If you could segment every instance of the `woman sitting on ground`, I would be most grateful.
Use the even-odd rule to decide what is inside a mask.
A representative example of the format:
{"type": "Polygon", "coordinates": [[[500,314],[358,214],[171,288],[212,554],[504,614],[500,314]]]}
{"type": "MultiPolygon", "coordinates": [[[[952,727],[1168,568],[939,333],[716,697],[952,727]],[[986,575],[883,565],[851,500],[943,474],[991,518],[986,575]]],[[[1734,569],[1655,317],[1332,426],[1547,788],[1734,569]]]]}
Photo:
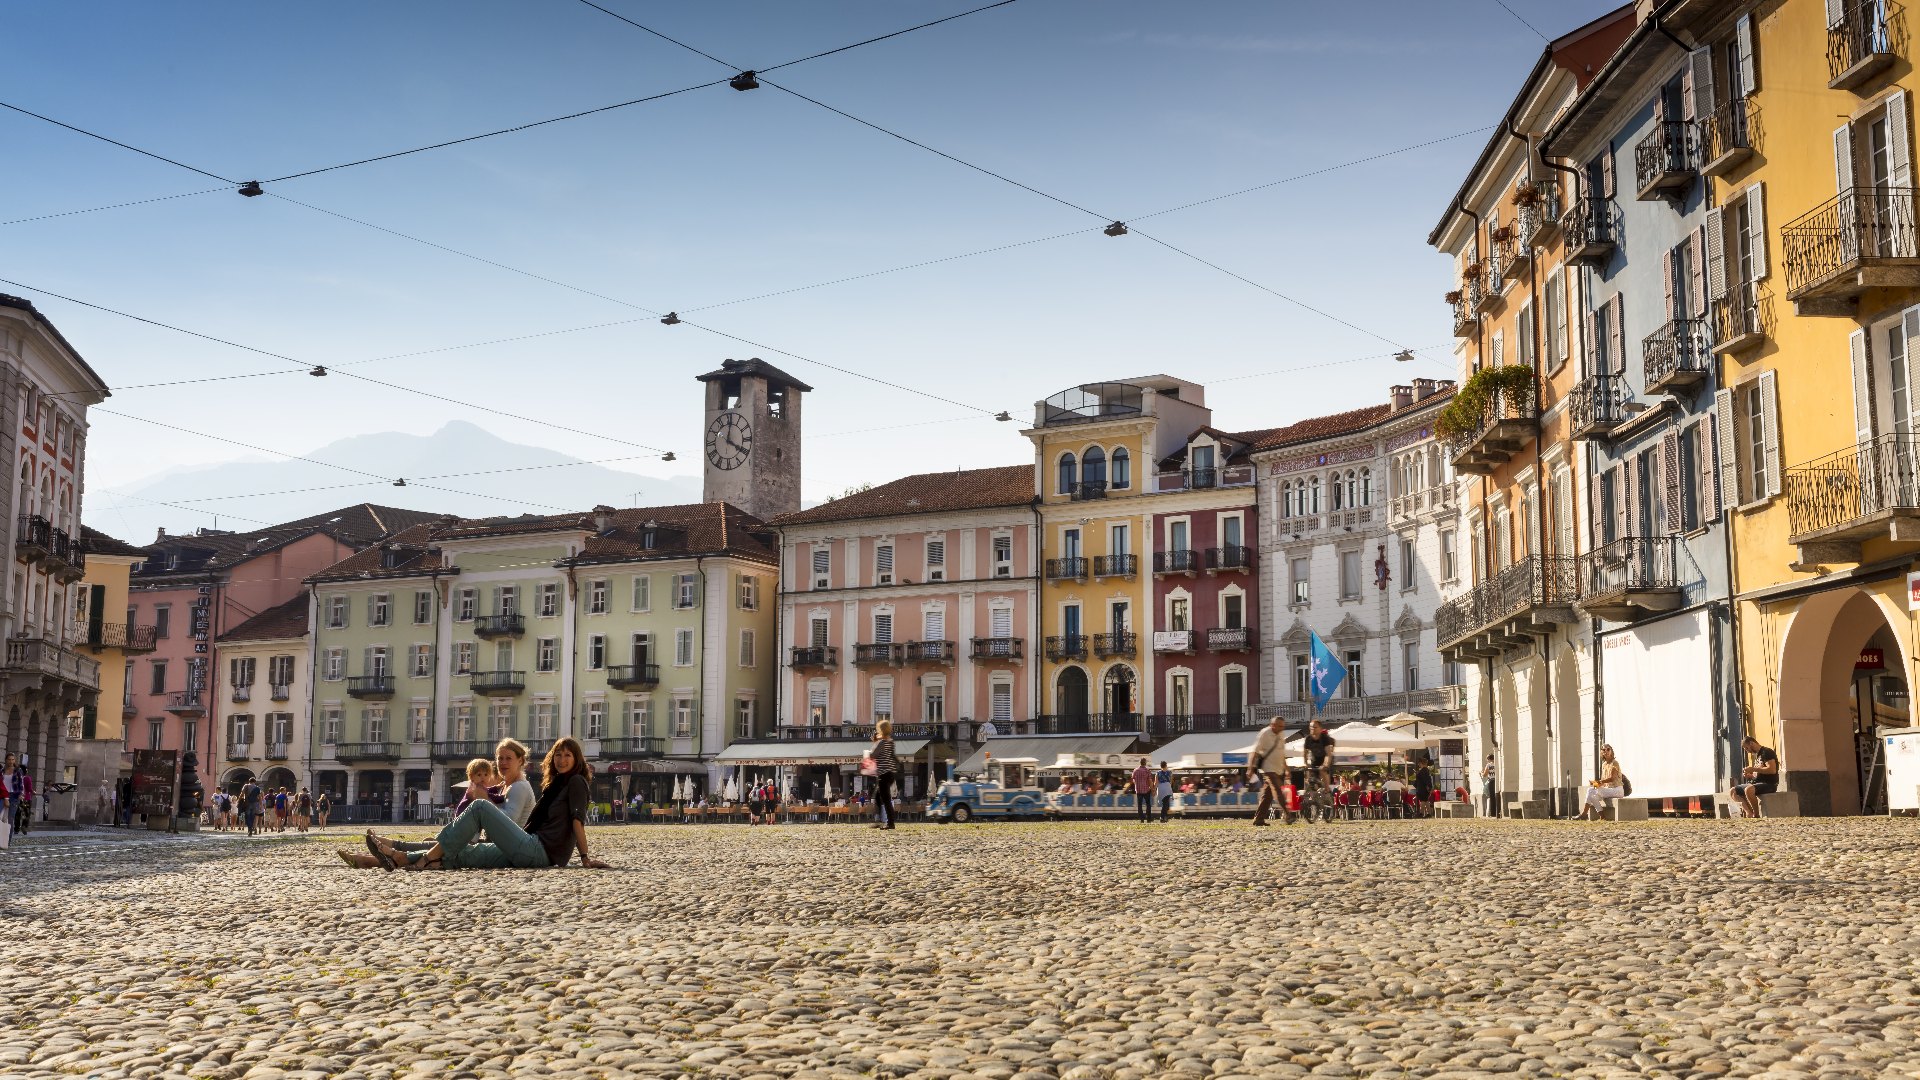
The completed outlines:
{"type": "MultiPolygon", "coordinates": [[[[458,818],[475,798],[477,790],[489,790],[488,798],[502,808],[517,826],[524,829],[535,805],[535,795],[524,773],[528,752],[524,744],[512,738],[503,738],[497,743],[491,771],[499,786],[497,791],[476,786],[476,767],[486,759],[471,760],[467,766],[468,784],[462,799],[453,809],[451,818],[458,818]]],[[[340,849],[337,853],[349,866],[373,870],[381,865],[376,855],[363,851],[340,849]]],[[[431,842],[393,842],[392,846],[401,851],[427,851],[435,845],[431,842]]]]}
{"type": "Polygon", "coordinates": [[[437,842],[426,852],[406,852],[368,830],[367,843],[386,868],[405,862],[408,869],[565,867],[577,849],[584,867],[603,870],[609,864],[589,856],[585,830],[591,772],[581,744],[570,736],[557,740],[541,765],[545,786],[524,831],[490,801],[475,801],[470,809],[441,830],[437,842]],[[485,828],[489,842],[476,842],[481,828],[485,828]]]}

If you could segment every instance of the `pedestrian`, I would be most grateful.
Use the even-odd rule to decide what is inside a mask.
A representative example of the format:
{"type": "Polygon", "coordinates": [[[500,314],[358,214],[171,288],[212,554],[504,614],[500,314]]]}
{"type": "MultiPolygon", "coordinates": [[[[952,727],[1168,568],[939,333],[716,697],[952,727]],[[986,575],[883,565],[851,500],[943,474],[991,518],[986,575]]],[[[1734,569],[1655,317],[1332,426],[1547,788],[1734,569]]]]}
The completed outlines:
{"type": "Polygon", "coordinates": [[[316,807],[318,818],[318,827],[324,829],[328,824],[328,819],[331,809],[331,798],[328,792],[324,790],[316,798],[316,807]]]}
{"type": "Polygon", "coordinates": [[[1742,748],[1750,761],[1741,772],[1742,779],[1729,790],[1730,805],[1739,805],[1748,817],[1756,818],[1760,817],[1760,796],[1777,792],[1779,779],[1778,756],[1776,751],[1762,744],[1751,734],[1742,739],[1742,748]]]}
{"type": "Polygon", "coordinates": [[[1590,781],[1583,810],[1579,816],[1581,820],[1599,821],[1608,801],[1624,797],[1630,792],[1630,783],[1626,778],[1611,746],[1607,744],[1600,748],[1600,776],[1590,781]]]}
{"type": "Polygon", "coordinates": [[[1257,827],[1267,827],[1269,813],[1276,802],[1285,804],[1281,790],[1285,780],[1284,718],[1277,714],[1260,733],[1249,758],[1247,781],[1252,782],[1257,775],[1263,786],[1252,823],[1257,827]]]}
{"type": "Polygon", "coordinates": [[[1166,761],[1162,761],[1155,777],[1156,785],[1156,796],[1159,804],[1161,824],[1169,822],[1170,808],[1173,796],[1173,776],[1166,761]]]}
{"type": "Polygon", "coordinates": [[[248,836],[255,836],[262,807],[263,790],[256,781],[250,780],[243,787],[241,793],[242,811],[248,836]]]}
{"type": "Polygon", "coordinates": [[[0,770],[0,783],[4,784],[9,821],[15,835],[25,835],[31,823],[34,791],[33,781],[30,773],[20,764],[16,753],[8,752],[4,760],[4,768],[0,770]]]}
{"type": "Polygon", "coordinates": [[[872,828],[891,830],[895,828],[895,815],[892,800],[892,790],[898,771],[898,764],[893,737],[893,723],[891,719],[880,719],[876,725],[876,741],[868,754],[873,764],[875,785],[875,820],[872,828]]]}
{"type": "Polygon", "coordinates": [[[1488,817],[1498,817],[1498,787],[1495,755],[1488,753],[1481,774],[1483,797],[1485,805],[1484,814],[1488,817]]]}
{"type": "Polygon", "coordinates": [[[1147,757],[1141,757],[1131,774],[1129,789],[1133,795],[1136,812],[1137,823],[1151,823],[1152,800],[1155,784],[1155,779],[1147,757]]]}
{"type": "Polygon", "coordinates": [[[302,787],[297,797],[295,812],[295,821],[297,829],[300,833],[307,833],[313,807],[312,795],[309,789],[302,787]]]}

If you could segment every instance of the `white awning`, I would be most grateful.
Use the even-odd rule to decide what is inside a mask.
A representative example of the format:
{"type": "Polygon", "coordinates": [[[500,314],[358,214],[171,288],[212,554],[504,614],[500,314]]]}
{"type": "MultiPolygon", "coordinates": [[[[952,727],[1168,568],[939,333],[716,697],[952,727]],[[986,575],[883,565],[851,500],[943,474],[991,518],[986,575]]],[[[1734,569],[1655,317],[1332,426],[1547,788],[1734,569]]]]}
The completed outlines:
{"type": "MultiPolygon", "coordinates": [[[[866,740],[792,740],[773,742],[736,743],[724,749],[714,760],[718,765],[792,765],[801,764],[844,765],[857,763],[872,747],[873,743],[866,740]]],[[[901,760],[912,758],[928,745],[930,739],[895,740],[895,754],[901,760]]]]}
{"type": "Polygon", "coordinates": [[[984,771],[989,752],[994,759],[1021,758],[1036,759],[1041,768],[1048,768],[1063,754],[1079,753],[1112,754],[1127,751],[1137,739],[1132,734],[1083,734],[1055,736],[998,736],[988,739],[980,749],[958,764],[956,771],[960,773],[977,774],[984,771]]]}
{"type": "Polygon", "coordinates": [[[1162,760],[1177,765],[1181,758],[1190,755],[1213,755],[1238,752],[1250,752],[1259,735],[1258,729],[1249,731],[1192,733],[1178,737],[1149,755],[1156,764],[1162,760]]]}

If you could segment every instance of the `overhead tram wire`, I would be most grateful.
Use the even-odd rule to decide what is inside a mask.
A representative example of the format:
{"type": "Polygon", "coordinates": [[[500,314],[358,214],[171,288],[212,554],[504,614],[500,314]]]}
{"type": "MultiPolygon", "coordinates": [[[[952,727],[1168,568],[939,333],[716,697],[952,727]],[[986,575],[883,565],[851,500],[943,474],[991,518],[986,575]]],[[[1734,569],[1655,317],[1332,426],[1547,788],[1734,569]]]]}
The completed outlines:
{"type": "MultiPolygon", "coordinates": [[[[430,474],[404,477],[408,486],[416,486],[421,481],[489,476],[643,460],[653,460],[653,455],[631,455],[621,457],[560,462],[541,465],[518,466],[440,474],[430,474]]],[[[200,497],[180,500],[184,503],[202,503],[346,489],[373,485],[375,481],[368,481],[331,485],[322,485],[301,488],[200,497]]]]}
{"type": "Polygon", "coordinates": [[[133,152],[222,182],[230,187],[235,186],[238,182],[217,174],[95,132],[0,100],[0,108],[4,108],[110,144],[133,152]]]}
{"type": "Polygon", "coordinates": [[[200,189],[195,191],[128,201],[105,205],[36,215],[0,222],[1,227],[81,215],[110,210],[187,198],[234,190],[228,186],[200,189]]]}

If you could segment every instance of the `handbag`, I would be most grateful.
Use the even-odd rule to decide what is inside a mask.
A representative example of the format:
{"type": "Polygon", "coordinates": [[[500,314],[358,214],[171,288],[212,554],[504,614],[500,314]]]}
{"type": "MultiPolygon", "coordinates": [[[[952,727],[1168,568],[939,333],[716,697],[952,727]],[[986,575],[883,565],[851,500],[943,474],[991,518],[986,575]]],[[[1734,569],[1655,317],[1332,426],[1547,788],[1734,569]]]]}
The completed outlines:
{"type": "Polygon", "coordinates": [[[862,757],[859,767],[860,774],[867,777],[877,777],[878,773],[877,763],[870,752],[862,757]]]}

